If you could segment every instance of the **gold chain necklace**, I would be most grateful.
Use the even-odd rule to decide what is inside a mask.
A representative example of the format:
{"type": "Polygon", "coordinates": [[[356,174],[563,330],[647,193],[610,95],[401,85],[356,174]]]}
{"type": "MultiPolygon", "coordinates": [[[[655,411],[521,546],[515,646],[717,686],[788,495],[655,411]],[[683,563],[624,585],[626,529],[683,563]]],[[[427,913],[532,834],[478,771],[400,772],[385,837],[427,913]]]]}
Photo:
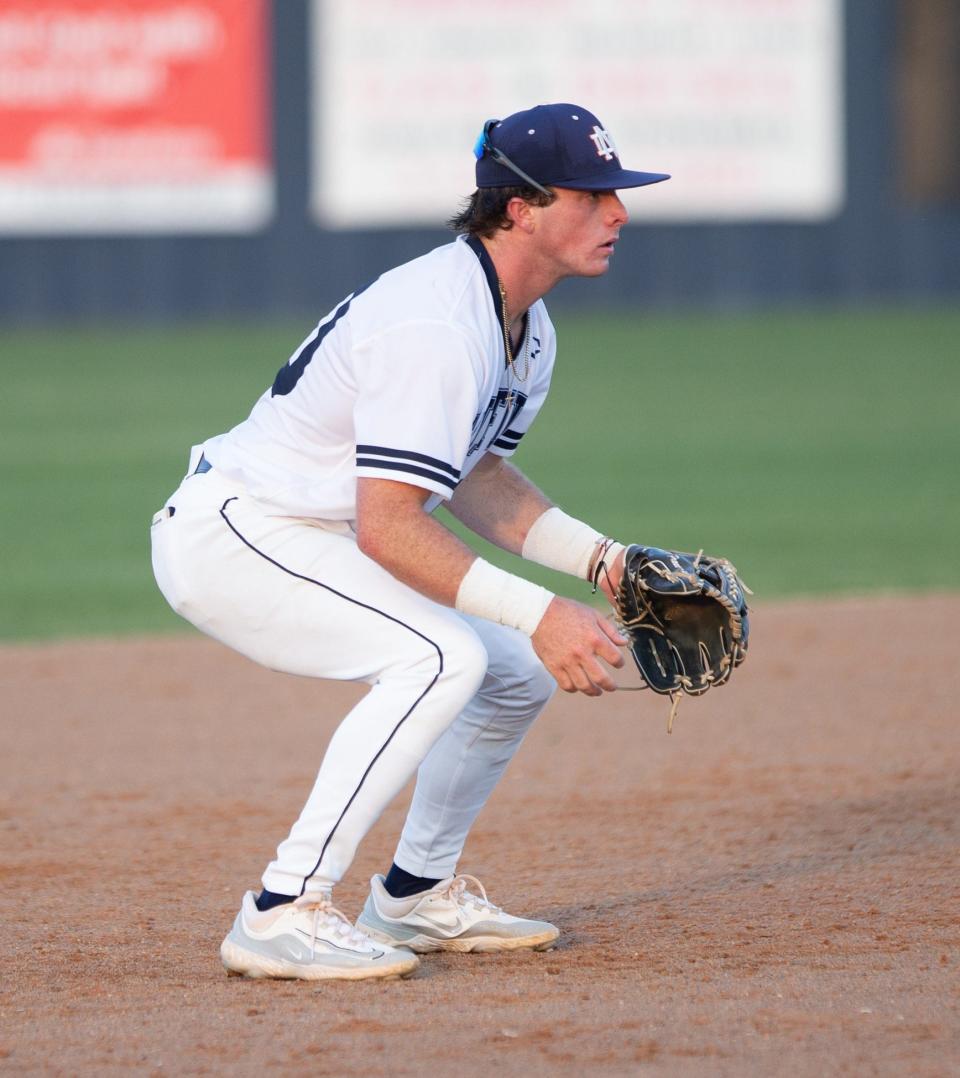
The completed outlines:
{"type": "MultiPolygon", "coordinates": [[[[502,281],[498,279],[501,300],[505,350],[507,361],[513,377],[522,384],[528,377],[530,364],[529,357],[529,350],[526,346],[529,329],[529,317],[526,325],[523,340],[521,344],[521,353],[524,359],[524,367],[522,376],[516,368],[510,336],[512,325],[508,312],[506,291],[502,281]]],[[[512,389],[509,395],[509,402],[512,403],[512,389]]]]}

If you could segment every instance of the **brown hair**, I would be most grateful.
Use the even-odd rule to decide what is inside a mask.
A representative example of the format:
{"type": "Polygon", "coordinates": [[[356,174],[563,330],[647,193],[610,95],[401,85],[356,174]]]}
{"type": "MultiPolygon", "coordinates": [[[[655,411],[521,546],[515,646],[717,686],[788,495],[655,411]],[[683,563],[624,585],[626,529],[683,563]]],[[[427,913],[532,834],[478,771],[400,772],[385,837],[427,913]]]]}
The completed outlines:
{"type": "Polygon", "coordinates": [[[458,233],[487,238],[491,237],[499,230],[509,230],[513,226],[507,214],[507,207],[513,198],[520,198],[534,206],[547,206],[556,198],[554,194],[547,195],[527,185],[497,188],[479,188],[464,200],[461,210],[447,221],[448,226],[458,233]]]}

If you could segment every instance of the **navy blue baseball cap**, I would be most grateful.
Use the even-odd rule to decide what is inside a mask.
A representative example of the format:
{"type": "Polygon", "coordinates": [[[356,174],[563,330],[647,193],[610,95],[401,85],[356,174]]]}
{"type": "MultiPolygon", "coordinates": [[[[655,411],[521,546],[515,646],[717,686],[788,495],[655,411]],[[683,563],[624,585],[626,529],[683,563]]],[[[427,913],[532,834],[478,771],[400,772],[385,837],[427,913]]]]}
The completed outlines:
{"type": "Polygon", "coordinates": [[[670,178],[669,174],[635,171],[623,169],[612,138],[595,115],[580,106],[567,103],[544,104],[509,116],[502,120],[487,120],[475,146],[477,188],[517,186],[519,181],[528,183],[541,191],[550,186],[580,190],[608,190],[632,188],[656,183],[670,178]]]}

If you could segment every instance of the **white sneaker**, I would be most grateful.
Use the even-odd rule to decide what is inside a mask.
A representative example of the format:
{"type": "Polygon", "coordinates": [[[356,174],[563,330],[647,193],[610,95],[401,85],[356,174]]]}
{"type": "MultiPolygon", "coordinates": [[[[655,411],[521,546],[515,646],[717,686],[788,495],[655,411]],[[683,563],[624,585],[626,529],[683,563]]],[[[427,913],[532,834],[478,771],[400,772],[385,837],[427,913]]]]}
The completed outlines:
{"type": "Polygon", "coordinates": [[[232,929],[222,943],[220,951],[222,963],[229,972],[253,978],[294,978],[307,980],[406,977],[413,973],[420,962],[411,952],[376,943],[356,928],[333,905],[329,894],[325,892],[306,894],[290,903],[262,912],[257,909],[253,892],[247,892],[232,929]]]}
{"type": "Polygon", "coordinates": [[[560,933],[555,926],[547,922],[518,918],[503,911],[488,901],[484,888],[474,876],[462,875],[443,880],[430,890],[402,899],[393,898],[384,888],[384,876],[376,875],[371,880],[371,891],[356,925],[376,941],[422,953],[434,951],[487,952],[526,948],[544,950],[550,947],[560,933]],[[480,896],[466,890],[468,882],[476,886],[480,896]]]}

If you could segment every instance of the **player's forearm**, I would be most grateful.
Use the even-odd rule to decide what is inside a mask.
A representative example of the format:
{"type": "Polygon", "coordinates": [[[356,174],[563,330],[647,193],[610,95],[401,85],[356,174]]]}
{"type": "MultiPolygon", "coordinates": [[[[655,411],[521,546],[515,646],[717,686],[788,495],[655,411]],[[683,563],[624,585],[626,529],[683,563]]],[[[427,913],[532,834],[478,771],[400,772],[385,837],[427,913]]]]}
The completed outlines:
{"type": "Polygon", "coordinates": [[[406,484],[383,480],[361,479],[357,486],[357,538],[360,549],[394,576],[427,597],[461,611],[519,629],[532,636],[554,598],[551,592],[522,578],[503,571],[486,562],[422,509],[428,492],[406,484]]]}
{"type": "Polygon", "coordinates": [[[457,519],[488,540],[527,559],[582,579],[593,579],[596,574],[606,595],[611,596],[606,583],[609,569],[625,548],[589,525],[566,514],[556,506],[512,464],[492,454],[483,460],[459,487],[449,507],[457,519]],[[603,573],[602,564],[607,566],[608,573],[603,573]]]}
{"type": "Polygon", "coordinates": [[[422,504],[429,492],[410,487],[389,481],[363,480],[358,486],[357,513],[357,541],[361,550],[398,579],[434,601],[450,606],[454,605],[460,584],[476,557],[476,553],[439,522],[423,510],[422,504]]]}
{"type": "Polygon", "coordinates": [[[524,541],[531,526],[553,503],[514,466],[502,458],[492,455],[483,460],[459,486],[448,507],[456,518],[477,534],[498,546],[515,554],[521,554],[524,541]]]}

